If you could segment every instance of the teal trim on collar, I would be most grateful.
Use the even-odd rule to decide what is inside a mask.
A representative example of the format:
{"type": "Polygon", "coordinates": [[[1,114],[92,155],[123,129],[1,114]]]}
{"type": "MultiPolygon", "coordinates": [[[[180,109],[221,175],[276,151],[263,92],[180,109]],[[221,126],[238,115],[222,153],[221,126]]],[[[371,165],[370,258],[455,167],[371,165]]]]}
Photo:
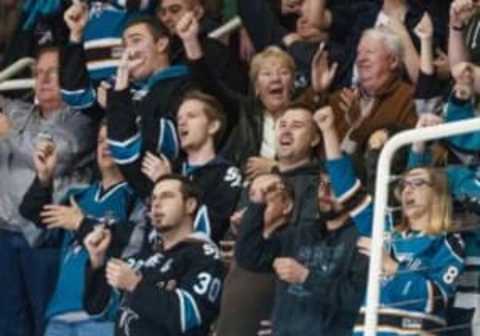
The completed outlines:
{"type": "Polygon", "coordinates": [[[154,85],[160,81],[185,76],[189,74],[189,70],[187,66],[181,65],[174,65],[176,66],[171,66],[167,68],[159,70],[149,77],[144,85],[141,85],[142,89],[150,90],[154,85]]]}

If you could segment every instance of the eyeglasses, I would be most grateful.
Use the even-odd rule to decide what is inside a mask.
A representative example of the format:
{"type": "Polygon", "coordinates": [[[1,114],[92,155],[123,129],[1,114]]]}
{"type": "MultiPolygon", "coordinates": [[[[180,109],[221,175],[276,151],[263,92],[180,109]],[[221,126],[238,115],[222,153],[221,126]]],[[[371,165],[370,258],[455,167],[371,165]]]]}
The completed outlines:
{"type": "Polygon", "coordinates": [[[431,187],[433,186],[432,182],[428,181],[427,179],[421,178],[411,178],[409,179],[401,179],[398,183],[396,187],[396,192],[399,194],[403,193],[404,190],[408,187],[415,190],[420,188],[424,186],[428,186],[431,187]]]}

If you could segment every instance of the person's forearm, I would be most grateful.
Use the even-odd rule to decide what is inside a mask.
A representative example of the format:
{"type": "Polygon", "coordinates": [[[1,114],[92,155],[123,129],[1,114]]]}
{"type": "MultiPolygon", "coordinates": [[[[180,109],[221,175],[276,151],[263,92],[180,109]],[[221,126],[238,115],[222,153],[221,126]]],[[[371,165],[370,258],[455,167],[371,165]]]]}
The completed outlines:
{"type": "Polygon", "coordinates": [[[319,25],[319,28],[324,29],[328,27],[328,26],[325,19],[325,13],[326,1],[324,0],[306,0],[310,2],[309,13],[308,13],[310,21],[310,22],[315,23],[319,25]]]}
{"type": "Polygon", "coordinates": [[[401,39],[405,50],[404,61],[408,75],[410,79],[413,83],[416,83],[418,79],[420,61],[418,53],[409,35],[405,34],[401,39]]]}
{"type": "Polygon", "coordinates": [[[187,57],[190,61],[198,60],[203,57],[203,52],[201,44],[198,38],[193,38],[195,39],[188,40],[184,40],[183,42],[185,49],[187,57]]]}
{"type": "Polygon", "coordinates": [[[339,141],[337,131],[333,128],[331,129],[323,132],[323,138],[326,157],[327,159],[331,160],[340,158],[342,155],[341,149],[339,141]]]}
{"type": "Polygon", "coordinates": [[[462,30],[457,29],[460,27],[449,27],[448,50],[448,54],[449,64],[451,69],[457,64],[461,62],[469,62],[470,56],[465,44],[463,32],[463,28],[462,30]]]}
{"type": "Polygon", "coordinates": [[[422,39],[421,42],[420,68],[420,69],[423,73],[428,74],[430,75],[434,73],[433,54],[433,42],[432,38],[428,38],[430,39],[422,39]]]}

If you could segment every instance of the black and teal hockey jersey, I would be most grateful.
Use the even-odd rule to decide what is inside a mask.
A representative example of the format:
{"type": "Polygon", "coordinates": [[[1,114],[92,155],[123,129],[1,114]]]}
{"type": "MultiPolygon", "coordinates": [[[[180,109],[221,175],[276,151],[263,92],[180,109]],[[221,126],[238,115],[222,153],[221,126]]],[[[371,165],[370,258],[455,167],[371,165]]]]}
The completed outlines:
{"type": "MultiPolygon", "coordinates": [[[[143,278],[132,293],[121,292],[122,297],[116,320],[116,328],[115,335],[120,336],[178,336],[182,335],[193,336],[207,336],[212,322],[218,314],[223,283],[224,272],[218,249],[204,233],[195,232],[169,250],[160,250],[153,248],[126,260],[133,268],[142,274],[143,278]]],[[[94,271],[88,270],[86,289],[86,309],[91,314],[99,314],[108,309],[113,297],[120,292],[111,288],[106,282],[105,267],[94,271]]]]}
{"type": "MultiPolygon", "coordinates": [[[[45,244],[61,247],[61,255],[59,264],[57,284],[47,307],[46,318],[48,319],[65,313],[83,311],[83,302],[85,269],[88,258],[88,253],[77,238],[76,232],[60,229],[48,232],[49,239],[45,244]]],[[[70,204],[73,199],[86,216],[99,219],[106,218],[117,223],[126,223],[138,200],[136,196],[126,182],[119,183],[104,191],[100,182],[84,188],[73,189],[66,193],[64,204],[70,204]]],[[[42,226],[39,215],[44,205],[51,203],[51,190],[42,187],[36,179],[23,199],[20,211],[23,216],[33,221],[38,225],[42,226]]]]}
{"type": "MultiPolygon", "coordinates": [[[[391,233],[391,254],[399,264],[397,272],[392,276],[382,279],[380,293],[380,307],[378,311],[379,322],[377,331],[377,335],[387,336],[400,335],[417,335],[429,331],[440,330],[446,326],[445,313],[448,303],[453,299],[456,289],[456,279],[464,270],[464,243],[459,235],[444,234],[436,235],[430,235],[420,232],[401,232],[394,230],[391,233]]],[[[362,186],[355,176],[352,163],[346,156],[336,160],[329,160],[326,165],[332,182],[332,186],[338,199],[346,199],[362,186]]],[[[351,209],[350,214],[361,234],[371,236],[373,217],[373,207],[370,195],[358,203],[357,207],[351,209]]],[[[364,307],[362,307],[359,319],[354,330],[354,335],[362,335],[364,331],[364,307]]]]}

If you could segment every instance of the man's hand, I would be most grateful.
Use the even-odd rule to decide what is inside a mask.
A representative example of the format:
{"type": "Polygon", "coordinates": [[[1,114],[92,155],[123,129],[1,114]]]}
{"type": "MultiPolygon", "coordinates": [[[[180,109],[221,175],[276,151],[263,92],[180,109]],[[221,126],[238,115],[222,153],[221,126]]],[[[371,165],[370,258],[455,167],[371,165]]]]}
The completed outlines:
{"type": "MultiPolygon", "coordinates": [[[[382,256],[382,270],[384,276],[391,276],[395,274],[398,268],[398,263],[391,257],[387,251],[383,251],[382,256]]],[[[360,237],[357,242],[357,246],[360,253],[370,257],[371,251],[371,238],[364,237],[360,237]]]]}
{"type": "Polygon", "coordinates": [[[430,15],[427,13],[425,13],[420,21],[415,28],[414,31],[417,37],[421,40],[426,40],[431,41],[433,37],[433,24],[430,15]]]}
{"type": "Polygon", "coordinates": [[[405,25],[400,19],[401,18],[393,17],[389,16],[389,20],[387,21],[385,25],[387,29],[388,29],[399,37],[402,41],[403,44],[406,38],[410,38],[408,31],[405,25]]]}
{"type": "Polygon", "coordinates": [[[281,280],[291,284],[301,284],[305,282],[309,274],[309,270],[304,266],[292,258],[276,258],[273,263],[273,267],[277,275],[281,280]]]}
{"type": "Polygon", "coordinates": [[[323,134],[324,133],[330,131],[334,129],[334,116],[332,108],[330,106],[326,106],[326,107],[321,108],[316,111],[313,117],[316,124],[323,134]]]}
{"type": "Polygon", "coordinates": [[[63,229],[73,231],[78,230],[81,223],[84,218],[84,216],[81,210],[74,202],[72,206],[53,205],[45,205],[42,210],[40,214],[41,220],[42,218],[42,223],[46,225],[48,229],[62,228],[63,229]]]}
{"type": "Polygon", "coordinates": [[[88,251],[92,268],[95,269],[100,268],[105,262],[106,252],[110,244],[112,238],[110,230],[104,228],[100,226],[96,226],[93,231],[86,236],[84,240],[84,245],[87,250],[88,251]]]}
{"type": "Polygon", "coordinates": [[[176,26],[176,32],[179,37],[184,41],[193,41],[198,39],[199,31],[200,30],[198,20],[193,12],[186,12],[179,21],[176,26]]]}
{"type": "Polygon", "coordinates": [[[65,11],[64,16],[64,20],[66,24],[70,30],[70,41],[77,43],[81,42],[83,37],[83,33],[88,20],[88,6],[83,2],[79,0],[74,0],[72,5],[65,11]]]}
{"type": "Polygon", "coordinates": [[[276,188],[282,191],[283,187],[277,176],[271,175],[263,175],[254,179],[249,189],[249,198],[251,202],[258,203],[265,203],[266,201],[265,197],[268,192],[270,192],[276,188]]]}
{"type": "Polygon", "coordinates": [[[329,68],[328,59],[328,52],[325,48],[325,44],[321,43],[314,56],[312,61],[311,68],[311,79],[313,91],[317,93],[326,92],[330,87],[332,83],[336,73],[338,67],[338,63],[333,63],[329,68]]]}
{"type": "Polygon", "coordinates": [[[463,29],[468,23],[475,13],[474,9],[475,5],[474,1],[470,0],[456,0],[451,4],[450,11],[450,27],[454,29],[459,31],[463,29]]]}
{"type": "Polygon", "coordinates": [[[200,59],[203,55],[203,51],[199,39],[198,35],[200,30],[198,20],[193,12],[186,12],[177,24],[176,28],[176,32],[183,42],[183,43],[188,60],[196,60],[200,59]]]}
{"type": "Polygon", "coordinates": [[[107,108],[108,92],[111,88],[111,84],[106,81],[102,81],[98,87],[97,90],[97,101],[100,106],[104,109],[106,109],[107,108]]]}
{"type": "Polygon", "coordinates": [[[45,186],[49,185],[52,182],[56,167],[58,158],[56,147],[53,141],[47,140],[42,140],[37,143],[35,149],[33,156],[34,165],[39,179],[41,183],[45,186]]]}
{"type": "Polygon", "coordinates": [[[123,53],[117,70],[115,86],[115,91],[122,91],[128,88],[129,84],[131,70],[140,65],[143,61],[142,59],[136,58],[134,50],[129,49],[125,49],[123,53]]]}
{"type": "Polygon", "coordinates": [[[5,114],[0,112],[0,137],[6,136],[9,132],[12,127],[10,120],[5,114]]]}
{"type": "Polygon", "coordinates": [[[141,275],[136,273],[127,263],[119,259],[113,258],[107,263],[106,272],[106,277],[108,284],[115,288],[128,291],[129,292],[133,292],[138,284],[142,279],[141,275]]]}
{"type": "Polygon", "coordinates": [[[348,114],[352,111],[357,108],[359,108],[360,94],[358,89],[345,88],[341,91],[340,95],[340,99],[339,106],[343,113],[348,114]]]}
{"type": "Polygon", "coordinates": [[[251,180],[257,176],[266,173],[270,173],[277,164],[275,160],[267,158],[256,156],[258,157],[251,157],[247,160],[246,167],[246,171],[247,179],[251,180]]]}
{"type": "Polygon", "coordinates": [[[142,162],[142,166],[141,170],[143,174],[147,176],[151,181],[155,183],[159,178],[172,172],[171,164],[167,158],[163,156],[159,157],[156,156],[150,152],[147,152],[142,162]]]}
{"type": "Polygon", "coordinates": [[[389,139],[389,135],[388,131],[384,128],[375,131],[369,136],[368,141],[368,149],[373,150],[377,150],[381,149],[388,140],[389,139]]]}

